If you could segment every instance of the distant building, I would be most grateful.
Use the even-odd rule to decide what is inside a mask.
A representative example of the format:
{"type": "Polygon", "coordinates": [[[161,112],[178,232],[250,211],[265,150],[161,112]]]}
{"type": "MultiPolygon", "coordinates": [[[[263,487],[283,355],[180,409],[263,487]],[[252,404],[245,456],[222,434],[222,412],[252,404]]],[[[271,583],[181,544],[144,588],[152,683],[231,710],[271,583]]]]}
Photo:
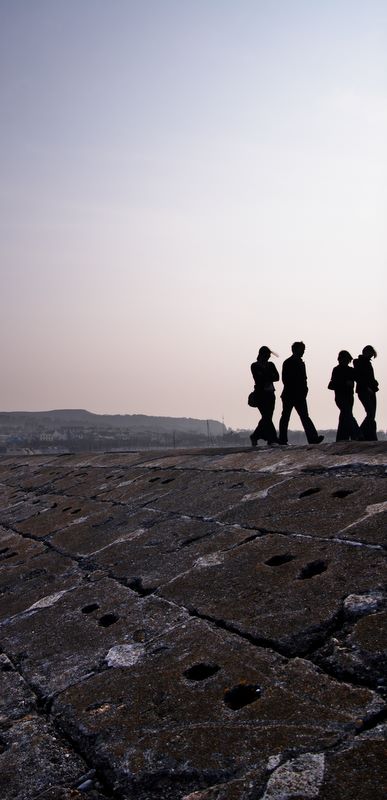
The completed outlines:
{"type": "Polygon", "coordinates": [[[56,430],[54,431],[50,431],[41,433],[39,437],[40,441],[45,442],[49,442],[62,441],[67,440],[67,434],[56,430]]]}

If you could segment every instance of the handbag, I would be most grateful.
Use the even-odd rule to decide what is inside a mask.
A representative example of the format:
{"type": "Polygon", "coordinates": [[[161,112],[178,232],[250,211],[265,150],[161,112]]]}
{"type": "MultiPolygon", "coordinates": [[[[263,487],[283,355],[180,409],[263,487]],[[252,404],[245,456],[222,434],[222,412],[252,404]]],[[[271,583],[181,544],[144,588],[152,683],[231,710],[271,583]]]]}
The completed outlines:
{"type": "Polygon", "coordinates": [[[255,392],[255,390],[253,390],[248,396],[248,405],[251,407],[257,408],[258,407],[257,398],[255,392]]]}

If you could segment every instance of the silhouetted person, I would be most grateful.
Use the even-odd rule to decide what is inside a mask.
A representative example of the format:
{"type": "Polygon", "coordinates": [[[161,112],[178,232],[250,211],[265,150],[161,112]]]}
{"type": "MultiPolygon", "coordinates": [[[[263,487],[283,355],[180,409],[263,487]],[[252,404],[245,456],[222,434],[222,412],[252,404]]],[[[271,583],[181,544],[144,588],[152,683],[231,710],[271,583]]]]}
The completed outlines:
{"type": "Polygon", "coordinates": [[[324,436],[318,435],[317,431],[312,421],[309,416],[306,398],[308,393],[306,370],[302,357],[305,351],[305,346],[303,342],[295,342],[292,346],[292,355],[284,361],[282,371],[283,391],[281,395],[283,406],[282,414],[279,425],[279,442],[284,445],[288,445],[288,426],[291,413],[294,408],[298,414],[306,435],[308,443],[317,444],[323,441],[324,436]]]}
{"type": "Polygon", "coordinates": [[[338,365],[333,368],[331,379],[328,385],[329,389],[334,390],[336,404],[340,410],[336,441],[359,440],[362,436],[358,425],[353,415],[354,393],[355,371],[353,367],[349,366],[353,358],[347,350],[341,350],[338,355],[338,365]]]}
{"type": "Polygon", "coordinates": [[[271,351],[267,346],[262,346],[259,351],[256,361],[251,364],[251,370],[255,384],[254,389],[257,402],[257,406],[261,414],[261,418],[254,432],[250,437],[252,446],[255,447],[259,439],[263,439],[270,445],[278,442],[276,431],[272,420],[275,404],[275,395],[274,382],[279,381],[279,374],[273,362],[269,361],[271,351]]]}
{"type": "Polygon", "coordinates": [[[362,353],[358,358],[353,361],[354,365],[356,385],[356,392],[366,412],[366,416],[360,426],[360,431],[364,439],[368,441],[376,441],[377,437],[376,422],[375,418],[376,412],[376,393],[379,387],[374,375],[371,359],[378,355],[372,345],[368,345],[363,348],[362,353]]]}

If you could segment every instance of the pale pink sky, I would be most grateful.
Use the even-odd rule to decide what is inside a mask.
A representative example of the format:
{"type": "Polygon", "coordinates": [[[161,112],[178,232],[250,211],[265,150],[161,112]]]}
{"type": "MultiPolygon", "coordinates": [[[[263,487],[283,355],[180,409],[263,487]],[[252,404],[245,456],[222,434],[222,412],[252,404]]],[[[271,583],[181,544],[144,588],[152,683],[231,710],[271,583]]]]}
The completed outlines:
{"type": "MultiPolygon", "coordinates": [[[[387,5],[384,0],[327,0],[323,3],[246,0],[151,0],[15,1],[0,4],[0,158],[1,380],[0,411],[81,408],[103,413],[139,413],[224,419],[229,427],[254,427],[256,414],[245,403],[251,384],[249,366],[262,343],[279,353],[279,367],[295,339],[305,340],[311,415],[319,428],[337,425],[337,410],[327,385],[340,348],[348,349],[355,357],[368,342],[380,352],[373,367],[380,384],[377,426],[387,428],[386,290],[387,258],[387,5]]],[[[290,427],[301,427],[295,416],[290,427]]]]}

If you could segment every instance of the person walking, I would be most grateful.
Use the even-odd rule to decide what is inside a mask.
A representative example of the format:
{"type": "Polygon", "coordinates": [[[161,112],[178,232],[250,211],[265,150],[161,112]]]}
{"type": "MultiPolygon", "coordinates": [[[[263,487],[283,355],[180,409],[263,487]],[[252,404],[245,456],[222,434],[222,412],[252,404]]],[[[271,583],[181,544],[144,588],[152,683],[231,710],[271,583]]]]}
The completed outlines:
{"type": "Polygon", "coordinates": [[[257,406],[260,412],[261,417],[256,428],[250,437],[252,446],[256,447],[258,440],[263,439],[270,445],[278,443],[277,434],[272,420],[275,404],[275,392],[274,383],[279,380],[279,374],[274,363],[268,360],[272,352],[268,346],[263,346],[259,349],[257,360],[251,364],[251,370],[254,381],[254,392],[257,406]]]}
{"type": "Polygon", "coordinates": [[[379,387],[378,381],[375,378],[371,359],[377,356],[376,350],[370,345],[363,347],[362,354],[358,358],[353,361],[354,365],[356,385],[356,392],[366,412],[366,416],[360,426],[360,431],[364,440],[369,441],[377,441],[376,417],[376,393],[379,387]]]}
{"type": "Polygon", "coordinates": [[[302,358],[305,351],[305,344],[302,342],[294,342],[292,345],[292,355],[284,361],[282,371],[283,390],[281,397],[283,406],[282,413],[279,425],[279,443],[283,445],[288,445],[288,426],[292,410],[295,409],[300,418],[309,444],[320,444],[323,440],[325,436],[319,435],[312,421],[309,416],[307,402],[306,398],[308,393],[306,370],[304,362],[302,358]]]}
{"type": "Polygon", "coordinates": [[[358,440],[363,438],[358,425],[353,415],[354,393],[355,371],[350,365],[352,357],[348,351],[343,350],[338,353],[338,365],[333,368],[331,379],[328,385],[328,389],[333,390],[335,394],[335,401],[340,411],[339,419],[336,437],[336,441],[358,440]]]}

